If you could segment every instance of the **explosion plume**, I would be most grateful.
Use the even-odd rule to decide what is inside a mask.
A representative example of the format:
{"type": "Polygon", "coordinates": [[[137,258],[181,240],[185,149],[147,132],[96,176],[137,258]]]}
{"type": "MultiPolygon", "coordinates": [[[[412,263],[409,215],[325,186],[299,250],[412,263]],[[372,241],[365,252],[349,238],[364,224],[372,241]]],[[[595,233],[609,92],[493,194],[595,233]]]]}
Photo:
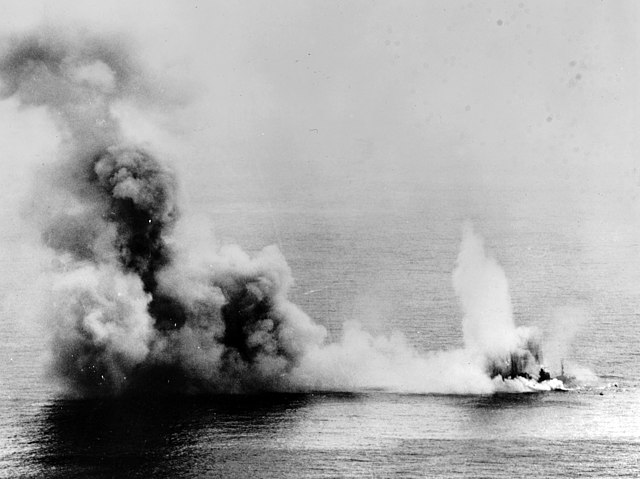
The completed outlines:
{"type": "Polygon", "coordinates": [[[72,393],[85,396],[143,392],[166,393],[201,393],[386,388],[399,391],[446,393],[492,393],[498,387],[494,377],[534,373],[541,360],[535,334],[514,325],[506,278],[497,263],[485,255],[482,242],[468,227],[454,274],[454,286],[464,310],[465,349],[422,355],[409,346],[401,335],[374,337],[353,323],[346,326],[342,340],[328,345],[326,330],[287,299],[292,273],[277,246],[268,247],[252,257],[236,246],[215,247],[195,263],[187,259],[188,253],[170,239],[178,225],[177,182],[172,171],[145,148],[129,143],[112,109],[118,101],[147,101],[151,91],[140,68],[120,40],[44,31],[12,40],[0,59],[3,98],[14,97],[24,105],[46,108],[64,135],[58,159],[38,176],[33,216],[42,227],[42,240],[59,258],[46,315],[51,328],[52,369],[72,393]]]}

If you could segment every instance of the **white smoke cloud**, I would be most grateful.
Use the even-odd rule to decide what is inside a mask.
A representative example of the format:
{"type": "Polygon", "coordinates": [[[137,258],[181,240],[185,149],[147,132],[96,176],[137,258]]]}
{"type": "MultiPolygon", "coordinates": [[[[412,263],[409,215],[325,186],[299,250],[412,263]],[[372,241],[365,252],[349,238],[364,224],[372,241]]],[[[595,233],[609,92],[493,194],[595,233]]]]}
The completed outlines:
{"type": "Polygon", "coordinates": [[[362,330],[357,323],[346,323],[342,338],[338,342],[310,350],[294,373],[295,381],[306,389],[331,390],[347,390],[380,389],[408,393],[488,394],[494,391],[494,387],[482,364],[467,350],[444,351],[425,354],[419,352],[408,345],[405,338],[400,334],[394,334],[390,336],[374,336],[362,330]]]}
{"type": "Polygon", "coordinates": [[[52,330],[52,356],[54,370],[65,380],[72,380],[72,386],[78,393],[120,393],[126,389],[133,370],[145,360],[149,352],[149,346],[154,335],[153,321],[146,309],[151,297],[144,292],[139,276],[126,274],[108,265],[85,265],[55,274],[50,300],[47,310],[47,318],[52,330]]]}

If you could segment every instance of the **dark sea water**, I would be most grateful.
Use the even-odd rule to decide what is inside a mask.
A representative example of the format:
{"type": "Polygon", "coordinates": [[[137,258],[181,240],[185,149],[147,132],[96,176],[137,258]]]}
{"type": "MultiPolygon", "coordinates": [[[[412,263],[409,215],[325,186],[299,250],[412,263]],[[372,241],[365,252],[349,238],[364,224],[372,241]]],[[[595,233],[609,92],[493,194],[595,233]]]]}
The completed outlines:
{"type": "Polygon", "coordinates": [[[566,393],[477,397],[401,395],[378,393],[350,393],[191,398],[120,400],[51,400],[40,403],[9,402],[3,409],[3,431],[9,442],[3,449],[2,471],[3,477],[355,477],[637,477],[640,470],[637,405],[640,398],[636,390],[606,389],[604,395],[592,390],[566,393]]]}
{"type": "MultiPolygon", "coordinates": [[[[480,202],[441,192],[437,203],[410,190],[406,208],[386,208],[384,198],[367,210],[349,208],[348,197],[314,210],[302,204],[278,204],[263,208],[239,204],[209,211],[220,241],[236,241],[250,251],[277,241],[287,258],[297,280],[290,297],[337,338],[344,320],[357,319],[375,333],[401,331],[418,351],[453,349],[462,345],[461,315],[451,284],[462,222],[470,218],[509,277],[516,323],[548,328],[554,309],[565,306],[580,307],[586,317],[564,359],[593,371],[599,378],[590,385],[570,391],[528,395],[465,396],[396,394],[380,391],[232,396],[69,400],[45,377],[43,364],[46,347],[41,328],[24,324],[25,311],[31,307],[20,299],[26,285],[4,281],[0,359],[5,364],[0,375],[0,477],[59,478],[128,477],[640,477],[640,335],[638,331],[640,254],[638,228],[625,213],[541,200],[533,211],[526,204],[490,197],[480,202]]],[[[13,267],[7,258],[3,268],[13,267]]]]}

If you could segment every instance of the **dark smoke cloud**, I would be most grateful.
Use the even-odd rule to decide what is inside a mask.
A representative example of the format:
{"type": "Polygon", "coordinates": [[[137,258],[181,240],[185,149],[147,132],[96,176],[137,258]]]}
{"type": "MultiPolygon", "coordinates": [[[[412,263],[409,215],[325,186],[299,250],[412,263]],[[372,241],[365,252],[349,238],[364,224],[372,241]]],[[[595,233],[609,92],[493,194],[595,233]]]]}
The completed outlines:
{"type": "Polygon", "coordinates": [[[99,193],[105,194],[107,210],[103,214],[104,220],[116,224],[116,246],[121,264],[126,269],[134,272],[140,276],[147,291],[153,293],[157,285],[155,275],[158,270],[170,263],[170,253],[163,236],[174,226],[178,214],[175,202],[175,181],[171,173],[161,166],[152,156],[141,150],[129,148],[109,148],[94,156],[94,173],[89,180],[91,184],[95,184],[99,193]]]}
{"type": "Polygon", "coordinates": [[[42,228],[42,241],[58,256],[46,316],[52,332],[52,370],[75,395],[108,395],[128,393],[203,393],[384,387],[418,392],[487,393],[497,389],[490,375],[504,372],[503,358],[517,358],[519,371],[539,361],[537,345],[514,328],[503,271],[483,253],[482,243],[472,234],[466,235],[454,281],[465,310],[465,349],[422,356],[408,346],[401,336],[374,337],[352,325],[347,327],[340,343],[326,344],[326,331],[287,299],[292,273],[277,246],[268,247],[253,256],[232,245],[219,248],[213,245],[196,260],[171,238],[179,218],[177,183],[172,171],[147,149],[129,143],[112,109],[117,102],[149,102],[154,91],[122,40],[45,30],[11,40],[0,58],[0,76],[3,98],[16,98],[22,105],[46,108],[64,134],[57,160],[42,170],[36,179],[32,216],[42,228]],[[499,296],[485,299],[473,286],[494,283],[499,296]],[[493,312],[486,302],[499,304],[493,312]],[[498,332],[492,326],[507,326],[498,332]]]}
{"type": "Polygon", "coordinates": [[[110,394],[151,389],[167,391],[237,391],[290,388],[287,378],[310,343],[321,344],[326,332],[285,299],[291,271],[276,248],[267,248],[254,259],[234,247],[213,255],[216,265],[205,272],[182,269],[168,238],[178,219],[176,181],[172,172],[145,149],[128,143],[111,109],[116,101],[147,99],[143,75],[121,41],[45,30],[30,36],[11,40],[0,61],[3,96],[17,98],[24,105],[46,107],[65,134],[59,159],[39,175],[34,212],[43,226],[42,241],[60,255],[61,269],[56,273],[48,317],[53,328],[52,351],[54,372],[75,392],[83,395],[110,394]]]}
{"type": "Polygon", "coordinates": [[[178,214],[176,203],[176,183],[172,173],[147,152],[138,147],[126,146],[119,125],[110,108],[114,101],[136,96],[143,82],[141,73],[122,44],[114,39],[99,39],[87,36],[62,35],[52,30],[44,31],[25,38],[13,39],[0,64],[4,95],[18,97],[23,104],[47,107],[60,122],[67,136],[63,158],[50,169],[42,173],[57,183],[57,195],[66,196],[63,201],[73,203],[52,215],[49,204],[44,205],[50,218],[43,230],[43,239],[47,245],[78,260],[101,262],[115,257],[123,268],[140,276],[146,291],[153,294],[156,288],[155,272],[170,262],[170,253],[163,236],[174,226],[178,214]]]}

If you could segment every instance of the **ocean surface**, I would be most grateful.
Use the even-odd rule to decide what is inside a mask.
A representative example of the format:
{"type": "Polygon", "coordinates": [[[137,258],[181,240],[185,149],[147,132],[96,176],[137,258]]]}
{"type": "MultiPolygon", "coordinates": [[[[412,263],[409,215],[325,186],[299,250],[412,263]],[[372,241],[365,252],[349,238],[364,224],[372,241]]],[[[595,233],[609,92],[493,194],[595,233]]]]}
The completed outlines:
{"type": "Polygon", "coordinates": [[[640,477],[640,289],[640,237],[636,214],[620,208],[614,193],[608,192],[605,202],[579,201],[580,192],[572,193],[570,203],[541,191],[525,199],[517,189],[496,192],[440,189],[428,193],[409,184],[388,193],[382,191],[365,208],[346,191],[323,200],[269,201],[249,197],[247,203],[221,204],[215,194],[199,193],[190,201],[207,214],[219,242],[237,242],[250,252],[277,242],[296,277],[290,298],[338,339],[344,321],[357,320],[376,335],[400,331],[419,352],[450,349],[462,346],[461,312],[451,282],[463,221],[471,221],[509,278],[516,323],[540,327],[543,332],[552,329],[554,311],[567,307],[582,310],[584,317],[566,353],[565,362],[591,370],[598,379],[568,392],[521,395],[470,396],[402,394],[380,391],[200,397],[93,399],[69,399],[46,377],[44,363],[47,347],[42,327],[27,323],[33,304],[12,268],[21,267],[8,255],[2,256],[3,283],[0,333],[0,477],[46,478],[143,477],[640,477]],[[405,194],[399,205],[398,190],[405,194]]]}

